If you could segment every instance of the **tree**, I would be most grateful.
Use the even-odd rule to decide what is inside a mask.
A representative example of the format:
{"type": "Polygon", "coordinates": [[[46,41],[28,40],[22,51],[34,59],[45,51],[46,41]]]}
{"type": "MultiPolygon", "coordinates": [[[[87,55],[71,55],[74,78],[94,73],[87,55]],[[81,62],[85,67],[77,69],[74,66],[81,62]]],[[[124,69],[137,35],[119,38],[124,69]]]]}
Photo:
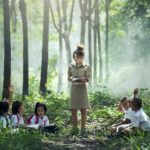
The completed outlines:
{"type": "Polygon", "coordinates": [[[62,57],[63,45],[62,47],[63,42],[62,44],[62,39],[64,39],[65,45],[67,56],[67,64],[69,65],[71,62],[71,52],[70,41],[69,37],[70,39],[70,34],[72,27],[73,12],[74,10],[75,0],[72,1],[71,9],[70,13],[70,17],[68,21],[67,18],[67,13],[68,5],[69,1],[67,0],[62,0],[62,7],[60,7],[60,2],[59,0],[55,1],[57,2],[58,21],[58,25],[56,24],[56,20],[54,14],[54,13],[51,2],[50,0],[50,7],[53,23],[53,24],[59,35],[59,61],[58,78],[58,92],[60,92],[62,88],[62,57]]]}
{"type": "Polygon", "coordinates": [[[85,35],[86,27],[87,15],[88,5],[88,1],[86,0],[79,0],[79,4],[81,13],[81,24],[80,39],[80,43],[84,44],[85,42],[85,35]]]}
{"type": "Polygon", "coordinates": [[[93,11],[95,7],[95,2],[96,2],[95,0],[94,4],[92,8],[92,0],[89,0],[88,3],[87,15],[88,27],[88,47],[89,59],[89,63],[91,70],[91,80],[93,76],[92,73],[93,75],[93,65],[92,60],[93,62],[92,55],[92,19],[91,19],[93,11]]]}
{"type": "Polygon", "coordinates": [[[105,37],[106,35],[105,43],[106,57],[106,82],[108,82],[109,78],[109,39],[108,38],[109,34],[108,36],[109,32],[109,7],[110,1],[109,0],[105,0],[105,6],[106,14],[106,18],[105,22],[106,20],[106,24],[105,37]]]}
{"type": "Polygon", "coordinates": [[[97,19],[97,15],[96,4],[98,3],[95,3],[94,17],[93,32],[94,47],[94,60],[93,58],[94,64],[94,76],[93,74],[94,80],[94,85],[97,81],[97,62],[98,64],[97,58],[98,54],[97,56],[97,30],[99,29],[97,19]]]}
{"type": "Polygon", "coordinates": [[[42,57],[41,72],[40,88],[40,91],[43,96],[44,95],[46,94],[46,89],[47,77],[48,61],[48,41],[49,37],[48,39],[49,35],[48,37],[49,33],[49,0],[44,0],[44,13],[43,11],[44,15],[43,13],[44,18],[43,23],[43,40],[42,53],[42,57]]]}
{"type": "Polygon", "coordinates": [[[11,78],[11,46],[10,31],[10,16],[9,12],[10,14],[9,9],[9,0],[3,0],[3,4],[4,18],[4,73],[3,88],[3,92],[2,97],[4,98],[8,98],[9,96],[9,92],[8,87],[10,86],[11,78]]]}
{"type": "Polygon", "coordinates": [[[98,44],[98,48],[99,56],[98,54],[99,58],[99,79],[100,81],[103,80],[103,64],[102,55],[101,40],[100,24],[100,16],[99,3],[100,5],[99,0],[96,0],[96,9],[95,7],[96,11],[97,16],[96,14],[97,20],[97,32],[98,44]]]}
{"type": "Polygon", "coordinates": [[[21,13],[22,19],[23,36],[23,85],[22,96],[28,95],[29,82],[28,67],[28,30],[27,19],[26,8],[26,4],[24,0],[20,0],[19,3],[19,8],[21,13]]]}

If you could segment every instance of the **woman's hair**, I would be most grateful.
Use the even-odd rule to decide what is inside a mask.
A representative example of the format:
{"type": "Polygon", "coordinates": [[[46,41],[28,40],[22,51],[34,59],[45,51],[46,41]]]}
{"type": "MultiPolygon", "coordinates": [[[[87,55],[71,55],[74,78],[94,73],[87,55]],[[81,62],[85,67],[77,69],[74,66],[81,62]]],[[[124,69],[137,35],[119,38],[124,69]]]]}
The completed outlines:
{"type": "Polygon", "coordinates": [[[22,102],[18,101],[14,101],[12,105],[12,114],[16,114],[19,113],[19,109],[22,104],[22,102]]]}
{"type": "Polygon", "coordinates": [[[44,115],[46,113],[47,109],[46,105],[42,103],[37,102],[35,106],[35,111],[34,112],[37,116],[38,114],[37,115],[37,110],[39,107],[43,107],[44,111],[44,115]]]}
{"type": "Polygon", "coordinates": [[[142,99],[138,98],[134,97],[136,98],[133,98],[132,105],[133,106],[138,110],[142,107],[142,99]]]}
{"type": "Polygon", "coordinates": [[[84,53],[83,49],[84,51],[84,46],[80,44],[79,45],[78,43],[77,48],[73,53],[73,59],[75,54],[78,56],[76,57],[84,57],[84,53]]]}
{"type": "Polygon", "coordinates": [[[8,112],[9,108],[9,103],[6,101],[1,101],[0,104],[0,115],[4,115],[3,114],[8,112]]]}

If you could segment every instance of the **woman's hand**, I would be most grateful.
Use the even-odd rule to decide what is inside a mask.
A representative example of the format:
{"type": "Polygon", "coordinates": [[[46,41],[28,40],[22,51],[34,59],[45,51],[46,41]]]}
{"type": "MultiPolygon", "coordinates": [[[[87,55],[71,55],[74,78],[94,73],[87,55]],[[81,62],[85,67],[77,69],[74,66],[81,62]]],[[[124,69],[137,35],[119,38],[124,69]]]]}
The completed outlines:
{"type": "Polygon", "coordinates": [[[72,83],[73,77],[71,75],[69,78],[68,76],[68,81],[71,81],[72,83]]]}
{"type": "Polygon", "coordinates": [[[82,77],[81,79],[84,83],[85,81],[86,83],[87,79],[86,77],[82,77]]]}

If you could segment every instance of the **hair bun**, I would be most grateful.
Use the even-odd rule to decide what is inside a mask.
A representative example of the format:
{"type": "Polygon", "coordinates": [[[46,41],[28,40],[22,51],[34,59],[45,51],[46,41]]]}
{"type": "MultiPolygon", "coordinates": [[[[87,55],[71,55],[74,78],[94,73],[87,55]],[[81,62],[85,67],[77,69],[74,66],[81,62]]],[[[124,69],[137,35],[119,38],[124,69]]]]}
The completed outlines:
{"type": "Polygon", "coordinates": [[[77,47],[78,50],[83,51],[84,50],[84,46],[82,44],[78,44],[77,47]]]}

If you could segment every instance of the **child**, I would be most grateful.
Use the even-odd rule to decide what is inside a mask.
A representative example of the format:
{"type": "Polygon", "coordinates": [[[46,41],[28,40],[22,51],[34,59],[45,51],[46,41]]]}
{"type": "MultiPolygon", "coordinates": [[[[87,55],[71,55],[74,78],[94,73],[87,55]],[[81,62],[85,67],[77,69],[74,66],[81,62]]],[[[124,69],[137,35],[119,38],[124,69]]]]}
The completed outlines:
{"type": "Polygon", "coordinates": [[[0,122],[1,126],[0,127],[3,128],[10,128],[11,127],[10,122],[10,116],[8,112],[9,108],[9,103],[5,100],[4,100],[0,102],[0,122]]]}
{"type": "Polygon", "coordinates": [[[124,97],[121,101],[118,107],[118,110],[124,112],[125,113],[124,118],[121,122],[116,124],[112,125],[111,129],[112,133],[114,132],[118,132],[124,129],[125,128],[129,127],[130,125],[131,127],[131,121],[133,120],[134,114],[134,113],[129,106],[129,101],[128,103],[127,97],[124,97]]]}
{"type": "Polygon", "coordinates": [[[135,97],[132,102],[132,109],[135,113],[135,115],[131,123],[132,125],[133,126],[124,130],[125,133],[129,133],[133,131],[135,128],[139,128],[145,131],[150,131],[150,122],[149,118],[146,114],[142,108],[142,100],[139,98],[137,98],[135,97]]]}
{"type": "Polygon", "coordinates": [[[12,109],[12,115],[11,119],[12,123],[12,127],[24,126],[24,120],[22,115],[24,110],[24,106],[23,106],[22,102],[18,101],[14,101],[16,102],[13,102],[12,109]]]}
{"type": "Polygon", "coordinates": [[[33,125],[34,124],[39,124],[41,128],[42,127],[50,125],[49,124],[49,120],[47,116],[45,115],[47,110],[47,109],[46,105],[38,102],[37,104],[36,102],[35,109],[35,115],[33,115],[29,122],[29,124],[33,125]]]}
{"type": "Polygon", "coordinates": [[[28,120],[28,124],[31,124],[27,126],[32,128],[32,125],[39,125],[39,127],[41,127],[44,132],[54,133],[59,130],[57,126],[53,124],[49,125],[49,120],[47,116],[46,115],[47,108],[46,105],[38,102],[37,104],[36,102],[35,109],[35,115],[31,116],[28,120]]]}

